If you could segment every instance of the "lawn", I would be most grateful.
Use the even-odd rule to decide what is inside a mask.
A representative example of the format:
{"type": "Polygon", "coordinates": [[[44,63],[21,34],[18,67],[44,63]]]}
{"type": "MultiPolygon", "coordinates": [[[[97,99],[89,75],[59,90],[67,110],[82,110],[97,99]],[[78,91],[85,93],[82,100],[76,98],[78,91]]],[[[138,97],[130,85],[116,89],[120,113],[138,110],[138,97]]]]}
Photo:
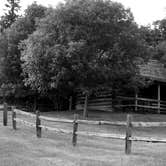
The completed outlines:
{"type": "MultiPolygon", "coordinates": [[[[6,127],[2,126],[2,112],[0,112],[0,166],[69,166],[165,166],[166,160],[166,144],[158,143],[154,143],[134,142],[132,145],[132,155],[124,155],[124,141],[120,140],[106,139],[94,137],[84,137],[78,136],[78,143],[76,147],[72,147],[71,141],[72,135],[63,134],[55,133],[47,131],[42,131],[42,138],[36,138],[35,129],[33,128],[26,127],[20,124],[16,125],[19,127],[15,132],[11,126],[11,118],[9,114],[9,125],[6,127]]],[[[126,113],[108,113],[90,112],[88,119],[95,120],[126,121],[126,113]]],[[[115,127],[104,125],[105,126],[83,125],[79,125],[79,130],[86,131],[104,132],[125,134],[125,127],[115,127]]],[[[134,130],[133,135],[141,136],[145,136],[159,138],[166,138],[166,130],[163,126],[163,128],[151,128],[145,129],[139,128],[134,130]]],[[[148,114],[133,114],[134,118],[134,121],[166,121],[166,115],[148,114]]],[[[48,112],[42,114],[46,116],[65,118],[73,119],[73,112],[48,112]]],[[[55,126],[60,128],[72,130],[72,124],[53,123],[49,122],[44,123],[49,126],[55,126]]],[[[28,121],[33,121],[31,118],[27,118],[28,121]]],[[[81,112],[77,112],[79,113],[81,119],[81,112]]]]}

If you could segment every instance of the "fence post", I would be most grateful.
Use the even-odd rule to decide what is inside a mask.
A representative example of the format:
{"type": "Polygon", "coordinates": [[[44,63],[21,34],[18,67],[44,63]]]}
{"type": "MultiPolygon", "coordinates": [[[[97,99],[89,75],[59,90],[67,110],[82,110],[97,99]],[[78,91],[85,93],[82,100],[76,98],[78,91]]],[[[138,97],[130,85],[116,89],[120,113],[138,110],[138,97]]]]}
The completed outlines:
{"type": "Polygon", "coordinates": [[[38,111],[36,111],[36,136],[39,138],[41,138],[41,129],[43,128],[40,127],[41,123],[41,121],[39,117],[40,116],[40,112],[38,111]]]}
{"type": "Polygon", "coordinates": [[[11,107],[12,111],[12,125],[14,130],[16,130],[16,112],[14,111],[15,107],[13,106],[11,107]]]}
{"type": "Polygon", "coordinates": [[[70,96],[69,101],[69,110],[71,113],[72,109],[72,96],[70,96]]]}
{"type": "Polygon", "coordinates": [[[73,146],[76,146],[77,142],[77,133],[76,133],[78,129],[78,124],[77,120],[78,118],[78,114],[74,114],[73,128],[73,135],[72,142],[73,146]]]}
{"type": "Polygon", "coordinates": [[[127,115],[127,118],[126,131],[125,146],[125,154],[130,154],[131,152],[132,141],[130,139],[132,135],[132,122],[131,124],[132,120],[132,115],[127,115]]]}
{"type": "Polygon", "coordinates": [[[4,105],[3,114],[3,125],[6,126],[7,126],[8,118],[8,107],[7,103],[2,104],[4,105]]]}

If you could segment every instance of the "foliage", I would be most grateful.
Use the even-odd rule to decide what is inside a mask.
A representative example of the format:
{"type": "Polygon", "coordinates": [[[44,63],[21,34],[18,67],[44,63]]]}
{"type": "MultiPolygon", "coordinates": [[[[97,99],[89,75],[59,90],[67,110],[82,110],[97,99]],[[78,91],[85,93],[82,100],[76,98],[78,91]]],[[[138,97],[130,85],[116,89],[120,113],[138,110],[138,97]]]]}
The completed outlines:
{"type": "Polygon", "coordinates": [[[154,29],[151,30],[154,34],[155,39],[152,41],[156,44],[153,45],[154,52],[153,50],[154,54],[153,52],[153,58],[154,58],[161,61],[165,63],[166,61],[165,62],[166,58],[166,44],[165,46],[166,42],[166,19],[161,19],[163,20],[159,20],[155,21],[153,25],[154,25],[154,29]]]}
{"type": "Polygon", "coordinates": [[[27,87],[24,86],[22,73],[20,57],[19,43],[23,40],[27,38],[29,34],[30,34],[35,30],[37,18],[39,18],[43,17],[45,12],[46,8],[35,3],[30,6],[29,6],[25,12],[25,16],[23,16],[17,19],[11,26],[11,27],[3,31],[4,32],[0,34],[0,45],[1,43],[0,52],[0,91],[6,96],[14,95],[18,97],[28,95],[27,91],[27,87]]]}
{"type": "Polygon", "coordinates": [[[7,3],[5,5],[7,11],[4,16],[1,17],[0,25],[1,27],[1,31],[2,31],[7,28],[11,26],[16,20],[18,17],[18,12],[20,8],[20,4],[19,6],[20,0],[7,0],[7,3]]]}
{"type": "Polygon", "coordinates": [[[158,20],[154,22],[154,28],[157,32],[158,30],[158,36],[160,37],[160,41],[163,40],[165,40],[166,38],[166,19],[161,19],[163,20],[158,20]]]}
{"type": "Polygon", "coordinates": [[[105,87],[112,87],[119,88],[126,84],[128,88],[131,84],[135,89],[138,85],[142,85],[142,81],[138,75],[138,71],[137,64],[148,58],[148,53],[146,44],[140,33],[138,28],[133,19],[132,14],[129,9],[125,9],[120,3],[110,1],[96,0],[71,0],[58,6],[55,10],[50,9],[47,14],[38,24],[37,30],[26,40],[21,44],[22,52],[21,60],[23,61],[22,67],[25,78],[24,81],[27,86],[37,90],[41,93],[47,93],[55,91],[74,90],[78,88],[88,91],[94,88],[105,87]]]}

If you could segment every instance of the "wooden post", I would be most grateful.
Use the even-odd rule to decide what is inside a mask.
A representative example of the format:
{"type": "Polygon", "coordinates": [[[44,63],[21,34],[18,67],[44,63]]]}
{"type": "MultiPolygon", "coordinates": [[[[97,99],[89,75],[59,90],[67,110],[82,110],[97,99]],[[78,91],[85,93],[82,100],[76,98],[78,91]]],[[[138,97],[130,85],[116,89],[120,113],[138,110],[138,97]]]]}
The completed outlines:
{"type": "Polygon", "coordinates": [[[6,126],[7,126],[8,118],[8,107],[7,103],[2,104],[4,105],[3,114],[3,125],[6,126]]]}
{"type": "Polygon", "coordinates": [[[88,111],[87,106],[88,108],[88,94],[86,93],[85,97],[84,108],[83,112],[83,116],[85,119],[88,115],[88,111]]]}
{"type": "Polygon", "coordinates": [[[70,96],[69,101],[69,110],[71,113],[72,109],[72,96],[70,96]]]}
{"type": "Polygon", "coordinates": [[[132,120],[132,116],[131,115],[127,115],[127,118],[126,131],[125,146],[125,152],[126,154],[130,154],[131,152],[132,141],[128,139],[130,139],[132,135],[132,122],[131,124],[132,120]]]}
{"type": "Polygon", "coordinates": [[[16,130],[16,119],[15,121],[16,117],[16,112],[14,111],[15,107],[13,105],[12,108],[12,125],[14,130],[16,130]]]}
{"type": "Polygon", "coordinates": [[[161,99],[160,94],[160,84],[158,84],[158,112],[160,115],[160,97],[161,99]]]}
{"type": "Polygon", "coordinates": [[[73,133],[72,142],[73,146],[76,146],[77,142],[77,133],[76,133],[78,129],[78,124],[77,120],[78,118],[78,114],[74,114],[73,128],[73,133]]]}
{"type": "Polygon", "coordinates": [[[139,93],[135,92],[135,112],[139,111],[138,110],[138,94],[139,93]]]}
{"type": "Polygon", "coordinates": [[[40,127],[41,123],[41,121],[39,117],[40,116],[40,112],[38,111],[36,111],[36,136],[39,138],[41,138],[41,129],[43,128],[40,127]]]}

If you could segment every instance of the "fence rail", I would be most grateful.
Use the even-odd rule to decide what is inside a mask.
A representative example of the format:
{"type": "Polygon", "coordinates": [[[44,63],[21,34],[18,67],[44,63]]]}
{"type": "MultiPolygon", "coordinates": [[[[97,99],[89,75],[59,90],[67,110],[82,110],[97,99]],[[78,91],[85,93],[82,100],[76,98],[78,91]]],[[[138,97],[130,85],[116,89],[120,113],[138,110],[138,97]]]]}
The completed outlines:
{"type": "Polygon", "coordinates": [[[82,136],[93,136],[107,138],[116,139],[125,140],[125,136],[124,135],[116,134],[103,133],[89,132],[83,131],[79,131],[75,133],[82,136]]]}
{"type": "Polygon", "coordinates": [[[166,127],[166,122],[132,122],[131,125],[132,123],[132,127],[166,127]]]}
{"type": "Polygon", "coordinates": [[[51,117],[39,116],[39,119],[42,120],[53,122],[57,122],[68,123],[73,123],[73,120],[66,119],[52,118],[51,117]]]}
{"type": "Polygon", "coordinates": [[[27,113],[29,112],[22,111],[18,109],[13,108],[15,109],[12,110],[16,113],[27,116],[34,118],[36,117],[36,115],[32,113],[27,113]]]}
{"type": "MultiPolygon", "coordinates": [[[[132,115],[127,115],[127,121],[125,122],[118,121],[114,122],[108,121],[96,121],[84,120],[78,119],[78,115],[75,114],[73,120],[56,118],[52,118],[43,116],[41,116],[39,111],[36,111],[36,114],[34,114],[26,112],[19,110],[14,107],[12,107],[12,125],[14,130],[18,129],[17,128],[17,123],[21,123],[27,126],[36,128],[36,134],[39,139],[42,135],[42,129],[59,133],[70,134],[72,134],[72,142],[73,146],[76,146],[77,142],[77,137],[78,135],[83,136],[91,136],[114,139],[125,140],[125,153],[130,155],[131,151],[132,141],[154,142],[157,143],[166,143],[166,139],[151,138],[145,137],[137,137],[132,135],[132,132],[133,128],[138,127],[166,127],[166,122],[133,122],[132,119],[132,115]],[[95,125],[107,125],[122,126],[126,127],[126,135],[117,134],[109,133],[102,133],[92,132],[82,131],[78,131],[78,125],[80,124],[95,125]],[[43,122],[41,121],[46,121],[62,123],[69,123],[73,124],[73,129],[71,130],[67,130],[59,128],[51,127],[40,124],[43,122]],[[24,115],[30,117],[34,119],[34,122],[32,123],[17,117],[19,114],[24,115]]],[[[4,112],[6,113],[6,108],[8,107],[4,106],[4,112]]],[[[3,116],[3,118],[7,118],[7,116],[3,116]]],[[[7,119],[3,120],[7,122],[7,119]]],[[[6,125],[5,123],[4,126],[6,125]]]]}
{"type": "Polygon", "coordinates": [[[46,130],[51,131],[63,133],[68,134],[72,134],[72,131],[62,129],[54,128],[56,127],[52,128],[54,127],[43,126],[45,125],[40,125],[41,128],[46,130]]]}
{"type": "Polygon", "coordinates": [[[108,125],[121,126],[125,126],[126,124],[126,122],[116,121],[117,122],[105,121],[97,121],[83,120],[77,120],[78,123],[83,124],[97,125],[108,125]]]}

